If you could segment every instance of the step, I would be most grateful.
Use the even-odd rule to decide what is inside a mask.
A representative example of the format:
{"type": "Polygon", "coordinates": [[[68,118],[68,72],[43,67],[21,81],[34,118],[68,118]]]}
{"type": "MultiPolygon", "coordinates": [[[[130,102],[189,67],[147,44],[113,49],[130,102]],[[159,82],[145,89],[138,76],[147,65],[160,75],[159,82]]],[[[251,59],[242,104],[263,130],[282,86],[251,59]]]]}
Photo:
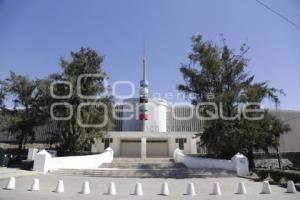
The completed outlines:
{"type": "Polygon", "coordinates": [[[222,170],[210,169],[188,169],[184,168],[158,169],[130,169],[108,168],[100,168],[98,169],[61,169],[50,172],[51,174],[77,176],[81,176],[104,177],[134,177],[165,178],[187,178],[214,177],[219,176],[226,177],[231,176],[236,176],[234,172],[222,170]]]}
{"type": "Polygon", "coordinates": [[[137,158],[121,157],[114,157],[114,161],[117,162],[152,162],[150,163],[155,162],[173,162],[173,158],[137,158]]]}
{"type": "Polygon", "coordinates": [[[178,168],[185,168],[184,164],[180,163],[174,163],[173,159],[171,158],[148,158],[144,159],[138,158],[122,158],[118,157],[120,158],[114,158],[113,162],[111,163],[105,163],[101,165],[101,168],[123,168],[142,169],[159,169],[178,168]]]}
{"type": "Polygon", "coordinates": [[[186,166],[181,163],[118,163],[112,162],[114,163],[106,163],[100,166],[102,168],[128,168],[145,169],[155,169],[172,168],[186,168],[184,167],[186,166]]]}
{"type": "Polygon", "coordinates": [[[189,169],[182,163],[175,163],[172,158],[149,158],[145,159],[137,158],[122,158],[118,157],[114,158],[112,163],[106,163],[101,165],[100,168],[92,169],[61,169],[49,172],[56,175],[76,176],[80,176],[103,177],[124,177],[157,178],[189,178],[212,177],[229,177],[236,176],[235,172],[223,170],[215,169],[189,169]]]}

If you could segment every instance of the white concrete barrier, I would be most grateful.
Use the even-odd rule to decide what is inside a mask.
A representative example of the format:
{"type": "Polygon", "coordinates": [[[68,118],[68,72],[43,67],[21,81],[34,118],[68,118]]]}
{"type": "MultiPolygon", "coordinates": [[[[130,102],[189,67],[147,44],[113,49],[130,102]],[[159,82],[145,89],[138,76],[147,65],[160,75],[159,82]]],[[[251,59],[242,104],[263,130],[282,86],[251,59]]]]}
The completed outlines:
{"type": "Polygon", "coordinates": [[[213,182],[213,186],[212,195],[220,195],[223,193],[221,191],[219,182],[215,182],[214,184],[213,182]]]}
{"type": "Polygon", "coordinates": [[[55,192],[59,193],[63,193],[64,191],[64,185],[63,180],[59,180],[56,187],[55,192]]]}
{"type": "Polygon", "coordinates": [[[262,185],[262,189],[261,193],[264,194],[271,194],[272,192],[270,185],[268,181],[263,181],[262,185]]]}
{"type": "Polygon", "coordinates": [[[244,182],[242,182],[238,183],[237,195],[238,194],[247,194],[246,189],[244,182]]]}
{"type": "Polygon", "coordinates": [[[106,149],[104,153],[95,155],[79,156],[58,157],[54,157],[52,158],[50,154],[45,150],[40,151],[35,157],[33,169],[35,171],[46,173],[50,170],[65,169],[69,168],[74,169],[95,169],[97,168],[104,163],[111,163],[113,159],[113,151],[110,147],[106,149]]]}
{"type": "Polygon", "coordinates": [[[33,181],[32,185],[31,186],[30,191],[39,191],[40,189],[39,183],[39,179],[35,178],[33,181]]]}
{"type": "MultiPolygon", "coordinates": [[[[268,181],[263,181],[262,183],[262,187],[261,194],[271,194],[272,192],[270,185],[268,181]]],[[[214,181],[211,195],[222,195],[222,193],[219,182],[215,182],[214,181]]],[[[133,194],[131,195],[142,196],[143,196],[143,192],[141,183],[137,182],[135,185],[133,194]]],[[[190,182],[191,183],[188,183],[185,195],[195,196],[196,194],[194,186],[194,183],[190,182]]],[[[83,194],[89,194],[91,193],[89,183],[88,181],[84,181],[81,188],[80,193],[83,194]]],[[[162,185],[159,195],[169,196],[170,194],[168,184],[169,183],[165,182],[162,185]]],[[[107,192],[103,194],[110,195],[115,195],[117,194],[115,184],[114,182],[110,182],[108,188],[107,192]]],[[[39,191],[40,189],[39,179],[35,177],[29,190],[30,191],[39,191]]],[[[240,182],[238,185],[237,192],[234,194],[247,194],[244,182],[240,182]]],[[[293,181],[288,181],[287,188],[287,193],[297,193],[295,186],[293,181]]],[[[61,193],[65,192],[64,191],[64,185],[63,180],[59,180],[57,184],[56,188],[54,192],[61,193]]],[[[15,178],[11,177],[7,185],[4,189],[10,190],[14,190],[15,188],[15,178]]]]}
{"type": "Polygon", "coordinates": [[[106,194],[109,195],[116,195],[117,194],[115,184],[114,182],[110,182],[109,185],[108,190],[106,194]]]}
{"type": "Polygon", "coordinates": [[[15,177],[10,177],[9,181],[5,188],[5,189],[10,190],[15,190],[16,186],[15,185],[15,177]]]}
{"type": "Polygon", "coordinates": [[[297,193],[297,191],[295,187],[294,182],[291,180],[289,180],[287,184],[287,193],[297,193]]]}
{"type": "Polygon", "coordinates": [[[167,181],[166,183],[165,181],[162,185],[161,192],[160,190],[160,195],[167,196],[169,196],[170,192],[169,194],[169,189],[167,181]]]}
{"type": "Polygon", "coordinates": [[[239,153],[238,153],[234,156],[233,156],[231,160],[216,159],[206,158],[202,158],[189,156],[184,154],[183,151],[177,148],[173,153],[173,157],[175,162],[183,163],[186,167],[191,168],[202,168],[221,169],[233,171],[236,171],[237,175],[242,176],[244,176],[249,175],[248,158],[243,155],[239,153]]]}
{"type": "Polygon", "coordinates": [[[195,188],[194,189],[194,184],[192,183],[188,183],[187,190],[185,194],[186,195],[191,195],[192,196],[196,195],[195,188]]]}
{"type": "Polygon", "coordinates": [[[79,193],[84,194],[90,194],[90,190],[89,183],[90,182],[86,181],[85,182],[84,181],[81,189],[81,192],[79,193]]]}
{"type": "Polygon", "coordinates": [[[141,183],[137,182],[134,189],[133,195],[142,196],[143,194],[141,183]]]}

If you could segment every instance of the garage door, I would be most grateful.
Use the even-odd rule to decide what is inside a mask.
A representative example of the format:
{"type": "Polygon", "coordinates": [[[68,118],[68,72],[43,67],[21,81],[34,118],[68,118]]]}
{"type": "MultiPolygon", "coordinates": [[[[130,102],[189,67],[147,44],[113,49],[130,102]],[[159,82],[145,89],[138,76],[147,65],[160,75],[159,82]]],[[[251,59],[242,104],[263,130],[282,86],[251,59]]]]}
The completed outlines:
{"type": "Polygon", "coordinates": [[[167,141],[163,140],[153,140],[155,141],[148,140],[147,143],[147,157],[168,157],[168,148],[167,141]]]}
{"type": "Polygon", "coordinates": [[[120,153],[122,157],[141,157],[141,141],[139,140],[122,140],[121,142],[121,146],[120,153]]]}

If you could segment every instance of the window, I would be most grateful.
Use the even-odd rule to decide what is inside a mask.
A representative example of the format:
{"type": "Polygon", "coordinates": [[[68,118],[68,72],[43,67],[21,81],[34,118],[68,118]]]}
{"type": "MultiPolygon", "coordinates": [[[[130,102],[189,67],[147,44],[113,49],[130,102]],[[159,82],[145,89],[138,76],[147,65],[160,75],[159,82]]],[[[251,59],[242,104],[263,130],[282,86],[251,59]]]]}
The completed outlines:
{"type": "Polygon", "coordinates": [[[176,138],[175,141],[175,143],[178,143],[178,148],[182,150],[184,150],[184,143],[187,143],[187,139],[185,138],[176,138]]]}
{"type": "Polygon", "coordinates": [[[113,139],[111,138],[102,138],[102,143],[104,143],[104,150],[110,146],[110,143],[113,143],[113,139]]]}

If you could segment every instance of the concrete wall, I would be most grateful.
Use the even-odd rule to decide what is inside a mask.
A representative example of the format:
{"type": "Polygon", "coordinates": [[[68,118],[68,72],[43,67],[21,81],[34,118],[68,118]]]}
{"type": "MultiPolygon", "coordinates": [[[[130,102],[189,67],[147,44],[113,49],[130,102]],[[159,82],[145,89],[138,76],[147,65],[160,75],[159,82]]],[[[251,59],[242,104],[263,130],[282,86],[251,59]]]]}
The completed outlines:
{"type": "Polygon", "coordinates": [[[185,164],[188,168],[208,168],[223,169],[230,170],[234,171],[234,167],[232,164],[231,160],[216,159],[204,158],[187,156],[181,151],[177,149],[174,152],[174,160],[177,162],[181,162],[185,164]]]}
{"type": "Polygon", "coordinates": [[[69,168],[74,169],[95,169],[97,168],[104,163],[108,163],[112,162],[113,158],[113,151],[111,148],[107,148],[104,153],[95,155],[79,156],[57,157],[51,157],[51,156],[47,151],[43,150],[40,152],[35,156],[33,170],[41,172],[46,173],[50,170],[65,169],[69,168]]]}
{"type": "Polygon", "coordinates": [[[214,169],[222,169],[232,171],[236,171],[237,175],[244,176],[249,175],[248,160],[246,157],[241,154],[238,153],[230,160],[215,159],[205,158],[194,157],[185,155],[180,149],[176,149],[173,154],[174,161],[177,162],[182,163],[187,166],[186,167],[190,168],[194,168],[207,169],[205,168],[214,169]]]}

